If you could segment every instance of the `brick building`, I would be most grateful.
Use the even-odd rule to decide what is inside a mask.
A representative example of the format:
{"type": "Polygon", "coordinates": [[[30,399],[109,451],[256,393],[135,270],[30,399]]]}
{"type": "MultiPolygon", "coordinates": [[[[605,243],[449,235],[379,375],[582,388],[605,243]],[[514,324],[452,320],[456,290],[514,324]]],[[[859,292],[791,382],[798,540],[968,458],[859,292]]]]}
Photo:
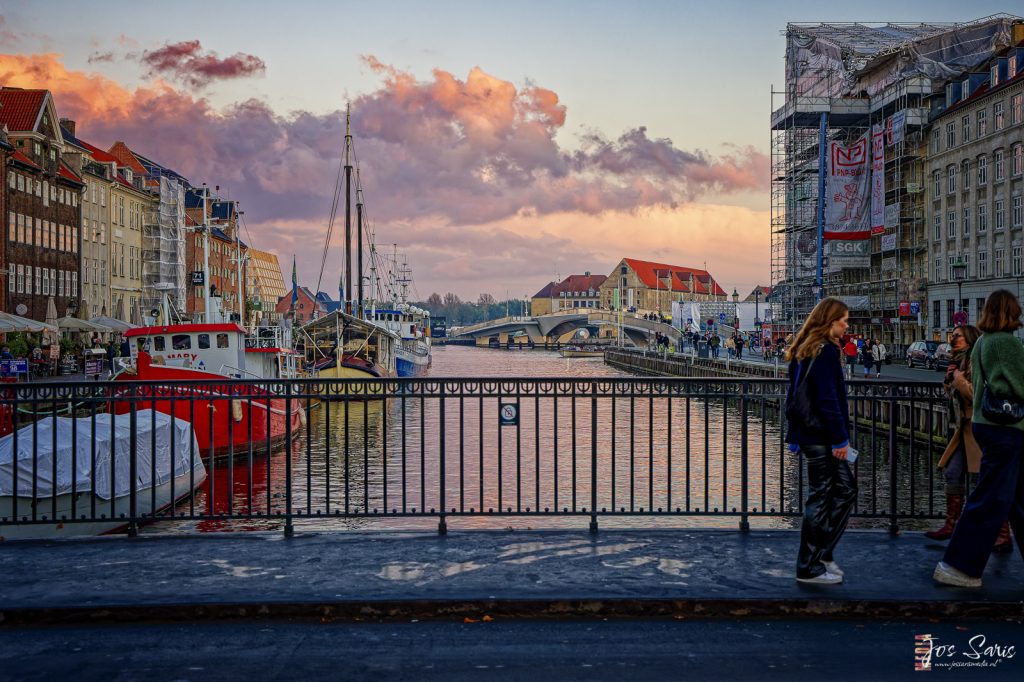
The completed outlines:
{"type": "Polygon", "coordinates": [[[64,143],[52,97],[48,90],[28,90],[0,87],[0,126],[7,126],[9,142],[15,147],[6,167],[6,259],[9,276],[6,284],[8,312],[45,321],[49,300],[53,300],[58,316],[76,313],[81,305],[79,283],[82,178],[63,161],[64,143]]]}

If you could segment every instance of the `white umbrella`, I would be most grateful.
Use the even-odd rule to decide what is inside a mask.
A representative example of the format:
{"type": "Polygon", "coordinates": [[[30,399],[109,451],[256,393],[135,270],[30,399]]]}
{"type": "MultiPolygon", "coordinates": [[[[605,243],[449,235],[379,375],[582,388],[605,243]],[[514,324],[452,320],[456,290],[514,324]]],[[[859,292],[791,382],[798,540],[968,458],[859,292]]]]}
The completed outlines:
{"type": "Polygon", "coordinates": [[[60,318],[56,320],[56,325],[59,329],[67,331],[77,331],[96,332],[105,333],[113,330],[109,327],[73,317],[68,316],[60,318]]]}
{"type": "Polygon", "coordinates": [[[33,333],[44,332],[57,332],[56,326],[4,312],[0,311],[0,321],[5,326],[4,331],[29,332],[33,333]]]}
{"type": "Polygon", "coordinates": [[[90,319],[89,323],[100,325],[117,332],[123,332],[137,327],[138,326],[118,319],[105,316],[98,316],[90,319]]]}

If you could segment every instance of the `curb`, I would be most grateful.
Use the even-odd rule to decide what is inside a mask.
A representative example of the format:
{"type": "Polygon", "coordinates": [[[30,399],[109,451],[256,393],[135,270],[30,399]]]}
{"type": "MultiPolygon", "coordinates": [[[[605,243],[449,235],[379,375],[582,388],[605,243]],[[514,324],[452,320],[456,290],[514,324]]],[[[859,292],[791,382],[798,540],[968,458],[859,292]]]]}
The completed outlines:
{"type": "Polygon", "coordinates": [[[155,604],[0,609],[0,628],[53,625],[212,621],[216,620],[315,619],[322,622],[341,621],[450,620],[525,619],[626,619],[630,618],[717,619],[918,619],[1002,620],[1024,621],[1024,601],[924,601],[793,599],[596,599],[553,600],[406,600],[264,603],[155,604]]]}

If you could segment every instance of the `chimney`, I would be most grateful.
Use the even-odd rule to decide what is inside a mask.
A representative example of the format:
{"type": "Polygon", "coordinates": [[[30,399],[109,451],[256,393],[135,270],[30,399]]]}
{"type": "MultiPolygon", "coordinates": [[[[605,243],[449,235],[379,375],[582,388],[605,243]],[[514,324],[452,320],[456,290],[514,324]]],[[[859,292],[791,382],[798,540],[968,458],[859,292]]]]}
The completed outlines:
{"type": "Polygon", "coordinates": [[[66,130],[73,136],[77,136],[76,133],[76,122],[73,120],[65,118],[61,118],[59,121],[60,125],[66,130]]]}
{"type": "Polygon", "coordinates": [[[589,277],[591,274],[591,272],[589,271],[585,271],[585,276],[589,277]]]}

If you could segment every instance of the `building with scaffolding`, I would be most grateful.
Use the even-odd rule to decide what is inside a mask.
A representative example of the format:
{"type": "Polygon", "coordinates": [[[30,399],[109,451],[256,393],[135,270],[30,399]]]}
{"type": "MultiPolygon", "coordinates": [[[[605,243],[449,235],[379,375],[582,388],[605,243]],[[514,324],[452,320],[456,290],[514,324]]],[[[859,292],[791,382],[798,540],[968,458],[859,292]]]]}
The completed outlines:
{"type": "MultiPolygon", "coordinates": [[[[773,288],[769,300],[776,323],[792,332],[801,324],[817,299],[819,180],[821,151],[819,127],[824,115],[826,141],[854,142],[879,125],[884,134],[884,221],[872,227],[870,239],[855,241],[825,241],[822,247],[822,295],[839,296],[850,306],[851,331],[900,347],[924,336],[927,325],[928,246],[925,207],[926,196],[925,165],[928,153],[927,130],[934,109],[944,104],[946,83],[989,61],[994,54],[1012,45],[1024,22],[1018,16],[998,15],[967,23],[862,24],[858,23],[788,24],[786,29],[785,88],[772,91],[771,143],[771,260],[773,288]]],[[[824,198],[838,188],[826,188],[824,198]]]]}

